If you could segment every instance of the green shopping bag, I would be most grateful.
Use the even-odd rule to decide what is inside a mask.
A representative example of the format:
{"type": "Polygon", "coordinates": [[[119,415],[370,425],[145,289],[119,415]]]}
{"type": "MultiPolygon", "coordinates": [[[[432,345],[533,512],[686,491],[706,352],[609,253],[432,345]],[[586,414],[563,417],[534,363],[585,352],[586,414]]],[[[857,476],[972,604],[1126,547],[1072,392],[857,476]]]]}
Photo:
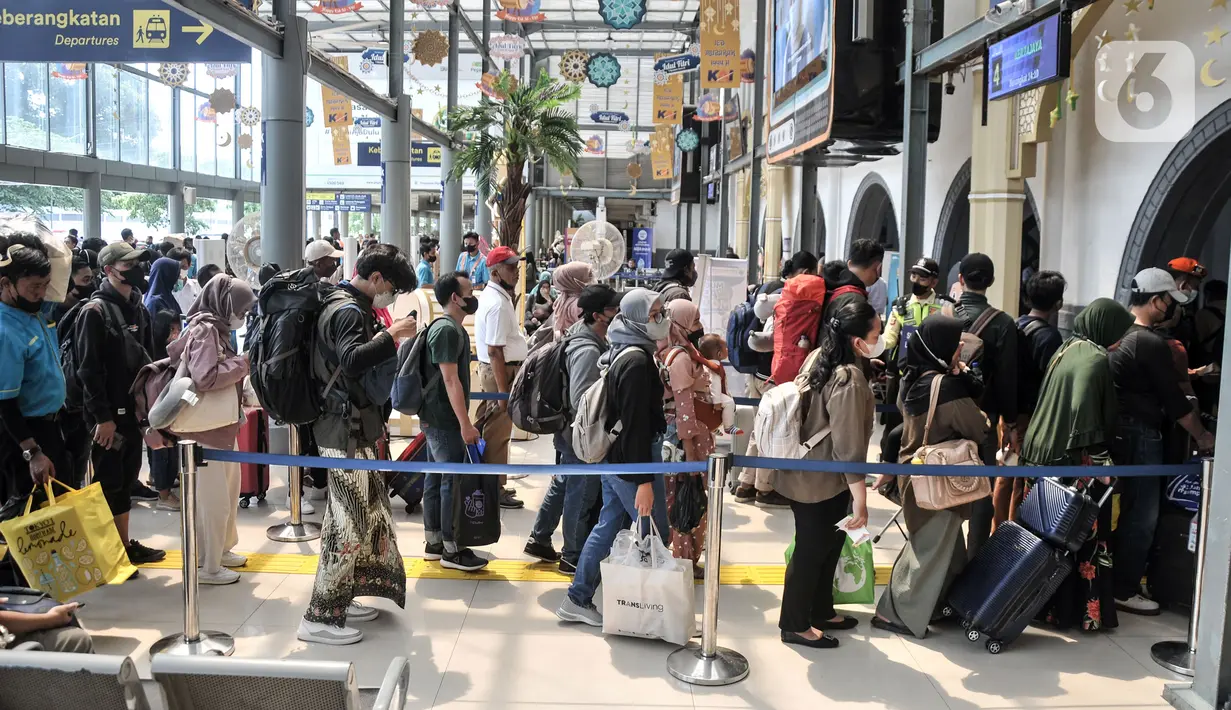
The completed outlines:
{"type": "MultiPolygon", "coordinates": [[[[843,548],[835,572],[833,583],[834,604],[871,604],[875,599],[875,572],[873,558],[873,547],[870,541],[858,546],[853,546],[848,535],[844,541],[843,548]]],[[[795,548],[794,538],[785,552],[786,563],[789,564],[795,548]]]]}

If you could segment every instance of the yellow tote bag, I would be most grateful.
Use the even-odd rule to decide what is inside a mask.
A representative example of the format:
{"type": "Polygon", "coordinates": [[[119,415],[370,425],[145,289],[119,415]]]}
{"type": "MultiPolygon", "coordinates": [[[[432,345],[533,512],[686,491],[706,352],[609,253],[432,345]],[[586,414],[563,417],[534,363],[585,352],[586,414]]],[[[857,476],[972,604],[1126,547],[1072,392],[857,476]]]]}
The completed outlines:
{"type": "Polygon", "coordinates": [[[136,569],[130,562],[99,484],[95,483],[79,490],[55,481],[70,492],[56,499],[50,484],[43,485],[49,502],[37,511],[32,511],[33,495],[28,501],[23,515],[0,524],[0,532],[30,586],[45,592],[59,601],[65,601],[99,586],[123,582],[133,575],[136,569]]]}

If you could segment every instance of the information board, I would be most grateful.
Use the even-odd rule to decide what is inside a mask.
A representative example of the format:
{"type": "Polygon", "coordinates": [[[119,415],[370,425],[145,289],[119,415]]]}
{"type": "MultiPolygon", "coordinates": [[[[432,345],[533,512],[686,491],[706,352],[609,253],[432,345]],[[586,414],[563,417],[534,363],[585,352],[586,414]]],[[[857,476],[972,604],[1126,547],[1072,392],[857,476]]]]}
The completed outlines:
{"type": "MultiPolygon", "coordinates": [[[[411,161],[412,167],[430,167],[439,168],[441,164],[441,147],[433,142],[423,142],[417,141],[412,143],[411,150],[411,161]]],[[[357,165],[374,167],[381,165],[381,144],[377,142],[359,142],[359,148],[357,165]]]]}
{"type": "Polygon", "coordinates": [[[312,211],[367,212],[372,210],[372,198],[370,194],[350,193],[334,193],[308,192],[306,196],[306,210],[312,211]]]}
{"type": "Polygon", "coordinates": [[[988,100],[1003,99],[1023,91],[1064,78],[1068,73],[1068,59],[1061,61],[1061,57],[1069,57],[1069,28],[1062,13],[1056,13],[987,47],[987,84],[986,95],[988,100]]]}
{"type": "Polygon", "coordinates": [[[251,47],[206,24],[157,0],[38,0],[34,2],[0,2],[0,61],[33,62],[87,62],[118,63],[122,62],[251,63],[251,47]]]}
{"type": "Polygon", "coordinates": [[[654,247],[653,228],[639,227],[632,230],[633,236],[631,254],[637,269],[642,270],[651,268],[652,264],[654,247]]]}

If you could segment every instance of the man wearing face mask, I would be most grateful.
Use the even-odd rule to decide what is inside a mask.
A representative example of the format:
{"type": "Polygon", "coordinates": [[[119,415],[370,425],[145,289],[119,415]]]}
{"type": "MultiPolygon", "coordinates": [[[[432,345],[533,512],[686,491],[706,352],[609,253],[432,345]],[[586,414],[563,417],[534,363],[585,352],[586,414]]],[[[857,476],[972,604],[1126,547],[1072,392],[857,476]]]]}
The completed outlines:
{"type": "MultiPolygon", "coordinates": [[[[519,368],[528,353],[528,344],[518,321],[516,301],[520,298],[515,290],[520,279],[520,257],[508,246],[498,246],[487,254],[486,265],[491,275],[489,286],[480,293],[475,318],[475,347],[479,362],[480,391],[508,393],[519,368]]],[[[487,447],[484,456],[486,463],[507,464],[512,421],[507,411],[507,401],[489,401],[481,405],[476,417],[484,423],[482,430],[487,447]]],[[[525,505],[506,487],[501,495],[500,506],[506,508],[521,508],[525,505]]]]}
{"type": "MultiPolygon", "coordinates": [[[[1163,430],[1168,422],[1176,421],[1193,437],[1199,450],[1212,451],[1215,437],[1202,426],[1199,414],[1183,392],[1169,345],[1154,329],[1174,316],[1177,308],[1191,299],[1190,294],[1179,289],[1173,277],[1163,269],[1149,268],[1138,273],[1131,282],[1130,309],[1135,319],[1134,325],[1108,355],[1117,395],[1118,423],[1112,452],[1115,463],[1123,465],[1158,465],[1165,461],[1163,430]]],[[[1140,580],[1146,566],[1160,512],[1161,485],[1156,477],[1130,477],[1121,480],[1120,518],[1113,541],[1116,606],[1130,613],[1153,615],[1159,613],[1159,604],[1139,594],[1140,580]]]]}
{"type": "Polygon", "coordinates": [[[316,277],[322,281],[337,284],[340,280],[340,276],[337,272],[343,252],[338,250],[327,240],[317,239],[308,243],[305,250],[304,258],[306,263],[316,277]]]}
{"type": "Polygon", "coordinates": [[[142,430],[136,417],[135,402],[129,391],[137,372],[150,361],[153,344],[151,319],[141,299],[148,287],[141,261],[145,252],[133,248],[126,241],[107,245],[98,257],[105,276],[99,289],[84,306],[75,323],[74,348],[87,426],[92,427],[93,447],[91,456],[96,481],[100,483],[131,562],[138,565],[158,561],[165,557],[165,552],[147,547],[129,537],[130,498],[142,466],[142,430]]]}
{"type": "MultiPolygon", "coordinates": [[[[64,438],[69,469],[60,473],[59,479],[79,488],[84,482],[88,467],[91,445],[91,434],[80,406],[64,406],[60,413],[60,426],[64,438]]],[[[66,314],[77,304],[87,301],[98,288],[91,261],[97,266],[97,254],[87,250],[80,250],[73,260],[69,286],[65,300],[54,309],[53,314],[58,339],[62,341],[67,337],[71,337],[71,325],[63,326],[66,314]]]]}
{"type": "Polygon", "coordinates": [[[425,287],[432,286],[435,281],[433,266],[437,259],[438,246],[430,242],[420,242],[419,249],[420,261],[417,267],[416,274],[420,287],[425,287]]]}
{"type": "Polygon", "coordinates": [[[691,300],[691,287],[696,283],[698,275],[693,254],[686,249],[674,249],[668,253],[665,259],[665,267],[662,279],[654,286],[654,290],[662,295],[664,305],[674,300],[679,299],[691,300]]]}
{"type": "Polygon", "coordinates": [[[490,271],[485,259],[479,250],[479,235],[474,232],[467,232],[463,237],[462,253],[459,255],[456,266],[457,271],[467,274],[474,289],[481,289],[490,281],[490,271]]]}
{"type": "Polygon", "coordinates": [[[173,290],[174,298],[179,305],[182,313],[187,313],[195,302],[201,291],[200,285],[190,276],[192,263],[192,255],[185,247],[177,247],[170,250],[167,254],[167,258],[178,261],[180,265],[180,273],[173,290]]]}

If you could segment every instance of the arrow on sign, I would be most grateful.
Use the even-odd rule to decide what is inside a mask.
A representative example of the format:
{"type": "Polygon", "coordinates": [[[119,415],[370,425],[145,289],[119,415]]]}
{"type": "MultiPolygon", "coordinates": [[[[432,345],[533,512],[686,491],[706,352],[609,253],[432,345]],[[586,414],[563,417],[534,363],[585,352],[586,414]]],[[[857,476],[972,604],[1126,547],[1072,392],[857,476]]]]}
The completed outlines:
{"type": "Polygon", "coordinates": [[[195,42],[200,45],[211,35],[214,30],[212,26],[205,24],[182,27],[182,31],[190,33],[196,33],[199,35],[195,42]]]}

